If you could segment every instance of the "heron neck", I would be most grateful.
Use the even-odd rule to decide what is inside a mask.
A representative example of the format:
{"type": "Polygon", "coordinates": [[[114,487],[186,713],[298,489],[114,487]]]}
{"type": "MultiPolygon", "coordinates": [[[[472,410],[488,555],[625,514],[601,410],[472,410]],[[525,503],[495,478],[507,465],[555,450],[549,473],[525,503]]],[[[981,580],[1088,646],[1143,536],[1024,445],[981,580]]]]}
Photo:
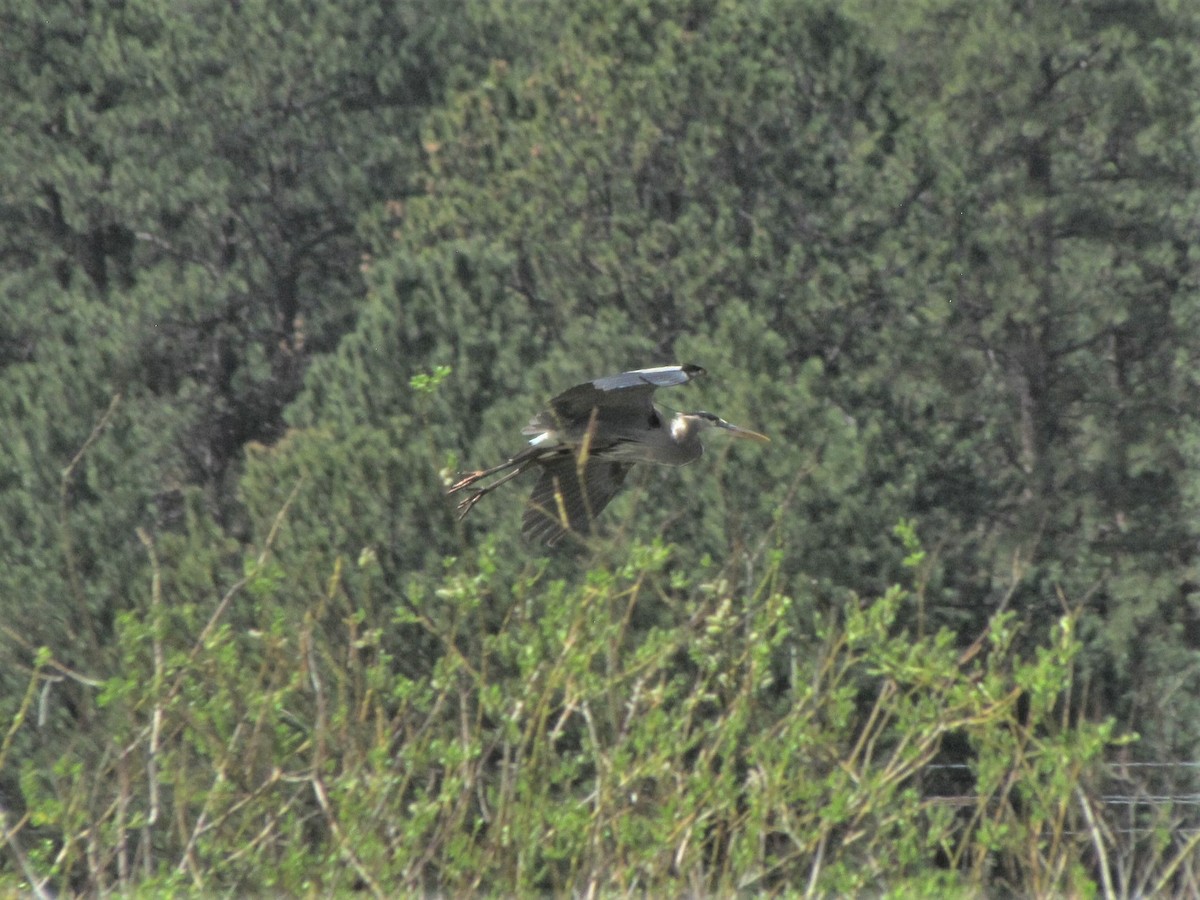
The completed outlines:
{"type": "Polygon", "coordinates": [[[680,413],[675,415],[670,425],[671,436],[676,443],[681,443],[685,442],[691,438],[695,432],[694,423],[684,414],[680,413]]]}

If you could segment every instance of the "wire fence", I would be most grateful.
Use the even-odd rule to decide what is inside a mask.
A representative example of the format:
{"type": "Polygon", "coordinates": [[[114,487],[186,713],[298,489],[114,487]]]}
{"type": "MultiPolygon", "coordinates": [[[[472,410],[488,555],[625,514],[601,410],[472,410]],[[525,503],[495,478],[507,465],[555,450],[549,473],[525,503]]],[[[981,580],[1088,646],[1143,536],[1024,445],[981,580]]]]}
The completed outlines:
{"type": "MultiPolygon", "coordinates": [[[[1200,832],[1200,761],[1140,762],[1121,761],[1109,764],[1104,781],[1105,791],[1093,799],[1108,822],[1112,834],[1130,838],[1153,835],[1166,827],[1174,837],[1190,837],[1200,832]]],[[[968,778],[973,768],[968,763],[939,763],[926,766],[926,772],[960,773],[968,778]]],[[[973,795],[936,795],[937,801],[960,805],[969,805],[978,801],[973,795]]]]}

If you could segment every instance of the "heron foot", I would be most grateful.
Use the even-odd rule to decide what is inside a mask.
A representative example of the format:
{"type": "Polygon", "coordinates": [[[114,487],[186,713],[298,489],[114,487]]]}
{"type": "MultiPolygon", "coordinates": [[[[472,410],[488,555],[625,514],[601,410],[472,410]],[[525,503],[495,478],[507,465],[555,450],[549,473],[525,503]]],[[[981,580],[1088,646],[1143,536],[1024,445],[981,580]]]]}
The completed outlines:
{"type": "Polygon", "coordinates": [[[470,489],[471,493],[460,502],[457,509],[460,521],[482,497],[521,474],[529,462],[517,465],[501,477],[482,487],[473,487],[474,483],[515,465],[510,461],[499,466],[489,469],[472,472],[466,475],[448,489],[448,493],[454,493],[461,490],[470,489]]]}
{"type": "Polygon", "coordinates": [[[460,522],[466,516],[476,503],[484,497],[489,491],[486,489],[475,489],[472,493],[459,502],[456,509],[457,513],[457,518],[460,522]]]}
{"type": "Polygon", "coordinates": [[[466,474],[450,487],[446,490],[448,494],[455,493],[468,487],[477,482],[488,473],[484,470],[478,470],[466,474]]]}

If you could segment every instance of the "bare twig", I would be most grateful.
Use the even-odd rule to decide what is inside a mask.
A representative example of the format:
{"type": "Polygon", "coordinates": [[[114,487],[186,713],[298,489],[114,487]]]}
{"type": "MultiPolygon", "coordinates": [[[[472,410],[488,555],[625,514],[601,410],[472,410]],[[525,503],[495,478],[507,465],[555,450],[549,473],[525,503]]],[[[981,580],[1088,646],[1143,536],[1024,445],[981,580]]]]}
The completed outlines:
{"type": "Polygon", "coordinates": [[[1078,799],[1091,836],[1093,845],[1098,857],[1098,866],[1106,900],[1113,900],[1116,896],[1111,879],[1110,870],[1104,840],[1101,834],[1089,800],[1077,784],[1075,790],[1078,799]]]}
{"type": "Polygon", "coordinates": [[[139,527],[136,532],[149,557],[152,571],[151,584],[151,623],[154,666],[153,689],[154,704],[146,766],[149,798],[149,809],[143,829],[143,845],[146,849],[144,856],[147,878],[151,875],[151,863],[152,831],[158,820],[160,810],[158,788],[157,761],[163,713],[162,686],[165,675],[165,667],[162,638],[164,624],[162,617],[162,590],[161,571],[153,542],[145,530],[139,527]]]}
{"type": "Polygon", "coordinates": [[[314,772],[310,780],[314,793],[321,808],[325,815],[326,822],[337,843],[339,849],[355,871],[377,899],[386,896],[380,886],[365,868],[347,842],[333,813],[323,784],[319,776],[314,772]]]}
{"type": "MultiPolygon", "coordinates": [[[[46,666],[55,669],[67,678],[88,687],[99,688],[104,684],[101,680],[92,678],[76,671],[54,659],[46,659],[46,666]]],[[[36,656],[38,649],[29,640],[8,625],[0,624],[0,632],[11,640],[36,656]]],[[[41,678],[51,682],[61,681],[62,679],[55,676],[40,674],[41,678]]]]}
{"type": "Polygon", "coordinates": [[[276,515],[260,553],[255,562],[252,571],[234,583],[226,592],[195,641],[187,661],[189,665],[182,667],[162,703],[168,704],[180,691],[190,669],[190,663],[194,662],[210,636],[227,610],[233,599],[248,583],[262,571],[283,523],[286,513],[302,486],[304,479],[300,478],[276,515]]]}
{"type": "Polygon", "coordinates": [[[2,769],[8,755],[13,739],[25,720],[27,716],[35,695],[39,672],[35,671],[33,676],[30,680],[20,706],[14,715],[10,726],[0,746],[0,769],[2,769]]]}
{"type": "Polygon", "coordinates": [[[80,609],[84,608],[84,594],[75,559],[73,545],[73,538],[68,516],[68,494],[72,478],[75,470],[89,449],[95,444],[113,416],[122,398],[122,394],[118,393],[113,396],[108,408],[98,421],[84,443],[61,473],[60,484],[60,526],[63,544],[63,550],[69,583],[76,602],[80,609]]]}
{"type": "Polygon", "coordinates": [[[40,900],[49,900],[50,895],[45,890],[46,879],[40,879],[31,866],[17,839],[17,835],[28,819],[28,814],[22,817],[15,826],[9,828],[7,810],[0,805],[0,831],[3,835],[4,842],[9,847],[17,861],[34,897],[40,900]]]}
{"type": "Polygon", "coordinates": [[[1169,865],[1164,869],[1149,896],[1165,896],[1169,895],[1168,885],[1178,869],[1190,860],[1191,855],[1200,845],[1200,830],[1197,830],[1179,851],[1169,865]]]}

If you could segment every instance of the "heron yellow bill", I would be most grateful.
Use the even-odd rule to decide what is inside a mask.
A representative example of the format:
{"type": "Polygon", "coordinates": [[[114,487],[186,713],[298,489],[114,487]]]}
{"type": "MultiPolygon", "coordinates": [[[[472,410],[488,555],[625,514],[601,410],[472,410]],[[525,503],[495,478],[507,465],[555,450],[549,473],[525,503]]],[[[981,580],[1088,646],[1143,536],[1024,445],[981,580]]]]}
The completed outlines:
{"type": "Polygon", "coordinates": [[[722,421],[721,428],[730,432],[732,436],[742,438],[753,440],[757,442],[769,442],[772,440],[766,435],[722,421]]]}

